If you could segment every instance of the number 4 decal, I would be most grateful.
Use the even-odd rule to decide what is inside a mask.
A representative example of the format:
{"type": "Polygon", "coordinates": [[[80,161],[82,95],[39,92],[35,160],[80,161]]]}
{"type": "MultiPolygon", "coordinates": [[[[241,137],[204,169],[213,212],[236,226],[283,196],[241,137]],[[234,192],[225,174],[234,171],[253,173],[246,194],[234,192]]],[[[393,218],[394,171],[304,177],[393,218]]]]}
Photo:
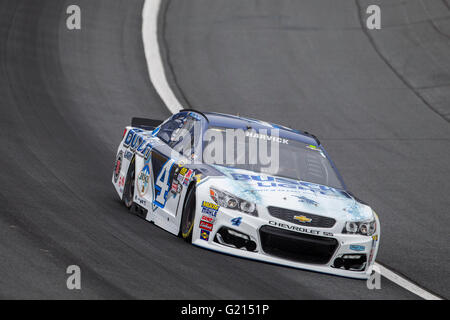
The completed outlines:
{"type": "Polygon", "coordinates": [[[160,171],[156,179],[155,186],[155,197],[154,204],[160,208],[164,208],[167,200],[168,193],[170,188],[169,179],[171,169],[174,163],[174,160],[169,159],[164,165],[160,171]]]}
{"type": "Polygon", "coordinates": [[[240,225],[242,221],[242,217],[238,217],[231,219],[232,225],[235,226],[240,226],[240,225]]]}

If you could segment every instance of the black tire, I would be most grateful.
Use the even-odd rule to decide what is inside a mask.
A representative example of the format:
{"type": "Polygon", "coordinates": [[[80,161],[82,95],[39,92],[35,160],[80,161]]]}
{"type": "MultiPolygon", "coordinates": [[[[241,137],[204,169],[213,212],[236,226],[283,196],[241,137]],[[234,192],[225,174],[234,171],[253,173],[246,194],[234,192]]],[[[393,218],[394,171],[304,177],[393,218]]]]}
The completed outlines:
{"type": "Polygon", "coordinates": [[[130,209],[132,208],[134,198],[135,174],[135,158],[133,157],[130,163],[128,170],[124,187],[123,195],[122,199],[125,206],[130,209]]]}
{"type": "Polygon", "coordinates": [[[196,205],[195,192],[195,186],[191,185],[187,192],[187,194],[184,203],[182,216],[180,225],[180,229],[179,236],[183,238],[186,242],[191,243],[192,241],[192,236],[195,218],[195,209],[196,205]]]}

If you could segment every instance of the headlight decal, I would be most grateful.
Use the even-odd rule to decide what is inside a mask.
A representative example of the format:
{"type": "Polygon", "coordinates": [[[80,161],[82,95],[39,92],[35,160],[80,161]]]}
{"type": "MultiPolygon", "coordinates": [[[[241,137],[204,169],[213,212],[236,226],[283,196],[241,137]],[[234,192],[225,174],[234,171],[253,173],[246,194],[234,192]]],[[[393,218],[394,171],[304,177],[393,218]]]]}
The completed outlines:
{"type": "Polygon", "coordinates": [[[214,187],[210,187],[210,196],[213,201],[218,205],[227,208],[239,211],[254,216],[258,216],[255,203],[242,199],[228,192],[218,189],[214,187]]]}
{"type": "Polygon", "coordinates": [[[343,230],[342,233],[353,234],[358,234],[362,235],[369,236],[373,235],[376,231],[376,220],[371,220],[373,221],[363,221],[359,222],[351,221],[346,222],[343,230]]]}

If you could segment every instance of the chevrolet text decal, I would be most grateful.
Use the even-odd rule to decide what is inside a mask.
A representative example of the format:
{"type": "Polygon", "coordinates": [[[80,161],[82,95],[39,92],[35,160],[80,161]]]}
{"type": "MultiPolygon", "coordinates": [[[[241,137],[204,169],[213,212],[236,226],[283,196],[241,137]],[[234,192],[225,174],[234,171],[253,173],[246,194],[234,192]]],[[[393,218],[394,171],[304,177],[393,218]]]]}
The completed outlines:
{"type": "Polygon", "coordinates": [[[310,229],[299,226],[290,225],[285,223],[281,223],[274,221],[269,221],[270,225],[289,230],[295,231],[297,232],[310,234],[317,235],[321,235],[329,237],[332,237],[334,234],[330,232],[321,231],[317,230],[310,229]]]}

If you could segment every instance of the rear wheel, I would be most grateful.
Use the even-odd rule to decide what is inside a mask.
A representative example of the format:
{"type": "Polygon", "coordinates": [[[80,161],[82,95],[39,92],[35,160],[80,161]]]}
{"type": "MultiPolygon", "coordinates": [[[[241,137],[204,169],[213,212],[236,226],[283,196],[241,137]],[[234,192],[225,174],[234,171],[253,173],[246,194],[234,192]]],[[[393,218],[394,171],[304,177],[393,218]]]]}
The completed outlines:
{"type": "Polygon", "coordinates": [[[179,235],[188,242],[191,243],[195,217],[195,209],[196,205],[195,194],[195,186],[191,186],[188,190],[185,201],[181,220],[180,231],[179,235]]]}
{"type": "Polygon", "coordinates": [[[132,206],[134,197],[135,175],[135,158],[133,157],[130,163],[128,170],[124,187],[123,196],[122,198],[124,203],[126,207],[130,209],[132,206]]]}

